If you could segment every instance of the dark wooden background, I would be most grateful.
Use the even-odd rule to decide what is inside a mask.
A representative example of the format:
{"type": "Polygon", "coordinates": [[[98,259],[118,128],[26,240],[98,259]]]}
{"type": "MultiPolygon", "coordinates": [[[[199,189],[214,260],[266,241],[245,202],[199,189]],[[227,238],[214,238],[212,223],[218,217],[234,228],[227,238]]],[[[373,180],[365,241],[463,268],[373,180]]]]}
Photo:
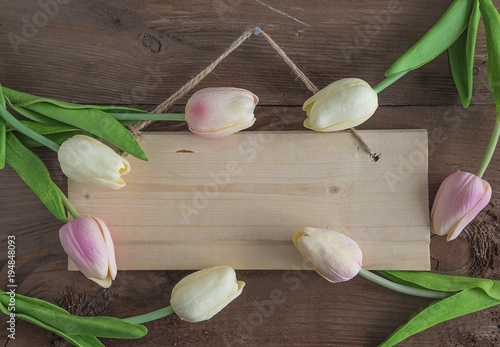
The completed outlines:
{"type": "MultiPolygon", "coordinates": [[[[131,105],[149,109],[164,100],[218,56],[244,29],[259,26],[269,33],[320,89],[338,78],[359,77],[375,86],[394,60],[422,36],[437,20],[451,2],[442,0],[398,1],[286,1],[266,0],[172,1],[150,0],[138,1],[0,0],[0,84],[33,94],[82,103],[131,105]]],[[[313,272],[267,271],[237,271],[238,278],[246,282],[243,294],[222,312],[207,322],[191,324],[172,316],[147,324],[149,334],[138,341],[102,340],[108,346],[211,345],[215,346],[260,345],[352,345],[375,346],[432,301],[398,294],[357,278],[342,284],[330,284],[313,272]],[[273,290],[279,290],[284,300],[270,306],[269,301],[273,290]]],[[[7,235],[15,235],[17,244],[16,279],[19,293],[55,302],[75,314],[126,317],[168,306],[171,288],[189,271],[121,271],[110,289],[102,289],[79,273],[66,271],[67,259],[57,238],[60,225],[10,167],[0,171],[0,287],[6,289],[7,235]]],[[[487,82],[485,34],[481,24],[478,38],[472,106],[462,110],[449,70],[446,53],[427,65],[409,74],[380,94],[380,108],[360,129],[427,129],[429,133],[429,191],[431,203],[441,181],[456,170],[475,172],[485,150],[495,118],[495,109],[487,82]]],[[[300,105],[311,95],[262,38],[253,36],[224,61],[199,87],[232,86],[250,89],[260,97],[253,130],[268,130],[278,124],[289,130],[302,130],[304,116],[300,105]]],[[[496,155],[484,177],[494,188],[491,203],[456,241],[447,243],[444,238],[431,237],[431,261],[433,270],[446,274],[466,275],[500,279],[498,260],[498,211],[500,180],[500,153],[496,155]]],[[[409,339],[401,345],[454,346],[491,346],[499,344],[500,310],[495,307],[436,326],[409,339]]],[[[8,338],[3,316],[0,326],[0,344],[10,347],[60,345],[62,340],[42,329],[18,320],[15,341],[8,338]]],[[[59,168],[55,153],[38,148],[35,152],[45,161],[55,182],[66,191],[66,181],[59,168]]],[[[149,131],[186,130],[184,123],[156,123],[149,131]]],[[[181,111],[185,98],[176,108],[181,111]]]]}

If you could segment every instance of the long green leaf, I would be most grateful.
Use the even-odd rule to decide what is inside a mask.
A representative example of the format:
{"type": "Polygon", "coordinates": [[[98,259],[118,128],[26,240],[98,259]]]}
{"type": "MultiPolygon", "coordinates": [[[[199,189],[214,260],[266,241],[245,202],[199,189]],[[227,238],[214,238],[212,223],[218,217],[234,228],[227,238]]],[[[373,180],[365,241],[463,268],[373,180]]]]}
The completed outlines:
{"type": "Polygon", "coordinates": [[[409,49],[399,58],[393,64],[384,74],[388,77],[416,69],[434,59],[443,52],[458,39],[468,24],[473,4],[475,0],[455,0],[438,21],[420,40],[409,49]]]}
{"type": "MultiPolygon", "coordinates": [[[[6,141],[6,123],[3,119],[0,119],[0,169],[3,169],[5,165],[6,141]]],[[[4,107],[5,109],[6,105],[5,101],[1,88],[1,84],[0,86],[0,106],[4,107]]]]}
{"type": "Polygon", "coordinates": [[[480,288],[487,294],[496,300],[500,300],[500,281],[488,279],[469,277],[445,275],[427,272],[407,271],[380,271],[383,275],[388,274],[407,282],[413,283],[424,288],[438,291],[455,292],[473,288],[480,288]]]}
{"type": "Polygon", "coordinates": [[[147,111],[142,110],[133,108],[116,106],[89,105],[85,105],[73,103],[66,102],[33,95],[17,91],[6,87],[2,87],[4,93],[12,102],[20,107],[25,107],[33,104],[40,103],[49,103],[58,106],[62,108],[71,109],[95,109],[104,111],[108,113],[112,112],[135,113],[147,113],[147,111]]]}
{"type": "Polygon", "coordinates": [[[49,173],[41,159],[24,146],[12,132],[7,133],[6,161],[19,175],[24,181],[33,191],[58,220],[64,223],[68,222],[62,202],[56,187],[50,177],[49,173]]]}
{"type": "Polygon", "coordinates": [[[378,270],[377,272],[388,279],[396,283],[411,287],[423,289],[429,289],[431,288],[426,288],[419,285],[415,283],[407,281],[392,274],[393,270],[392,272],[388,270],[384,271],[385,270],[378,270]]]}
{"type": "Polygon", "coordinates": [[[2,86],[4,94],[7,96],[11,106],[18,112],[33,120],[48,123],[43,119],[39,119],[38,115],[77,127],[109,142],[126,152],[140,159],[147,161],[147,157],[135,138],[124,126],[107,113],[119,112],[136,113],[145,113],[146,111],[124,107],[106,106],[80,105],[36,96],[19,92],[2,86]],[[34,114],[26,113],[26,109],[34,114]]]}
{"type": "Polygon", "coordinates": [[[64,332],[42,322],[28,315],[16,313],[16,318],[20,318],[28,322],[36,325],[42,328],[52,332],[58,335],[74,345],[80,347],[105,347],[95,336],[85,335],[69,335],[64,332]]]}
{"type": "Polygon", "coordinates": [[[487,56],[487,73],[491,92],[495,102],[497,112],[497,116],[500,120],[500,15],[495,7],[490,0],[480,0],[480,9],[486,33],[488,58],[487,56]]]}
{"type": "Polygon", "coordinates": [[[448,55],[449,63],[453,79],[456,87],[463,106],[465,109],[470,104],[469,96],[469,78],[467,62],[467,57],[465,53],[467,49],[468,28],[460,36],[448,49],[448,55]]]}
{"type": "MultiPolygon", "coordinates": [[[[54,333],[60,336],[70,342],[75,346],[88,347],[86,346],[94,347],[98,347],[105,346],[94,336],[75,336],[69,335],[62,331],[44,323],[28,315],[14,311],[9,311],[7,307],[8,303],[1,299],[2,295],[7,299],[6,294],[10,299],[10,295],[0,290],[0,310],[5,314],[9,316],[14,313],[16,318],[20,318],[30,323],[34,324],[54,333]]],[[[43,301],[41,302],[48,304],[46,307],[53,310],[58,311],[67,312],[59,307],[43,301]]],[[[16,301],[20,296],[21,295],[16,295],[16,301]]]]}
{"type": "MultiPolygon", "coordinates": [[[[46,138],[50,140],[59,145],[61,145],[63,142],[76,135],[85,135],[89,136],[90,134],[86,132],[80,130],[76,132],[71,132],[57,133],[45,135],[46,138]]],[[[29,137],[23,134],[16,133],[16,135],[23,145],[27,147],[39,147],[43,146],[43,145],[29,137]]]]}
{"type": "Polygon", "coordinates": [[[62,109],[49,103],[38,103],[26,107],[34,111],[38,112],[65,123],[79,128],[97,136],[113,144],[128,153],[142,160],[147,160],[147,157],[135,138],[128,130],[111,116],[101,110],[93,109],[82,109],[76,110],[66,109],[62,109]]]}
{"type": "Polygon", "coordinates": [[[461,35],[448,49],[449,62],[453,78],[463,106],[466,109],[470,104],[472,95],[473,79],[473,72],[474,54],[478,27],[480,17],[479,4],[477,0],[474,3],[468,26],[461,35]]]}
{"type": "MultiPolygon", "coordinates": [[[[63,309],[45,301],[16,294],[16,316],[22,314],[68,335],[75,336],[89,336],[113,338],[130,339],[139,338],[147,334],[147,328],[143,326],[124,321],[113,317],[83,317],[71,315],[63,309]]],[[[0,303],[5,306],[9,304],[9,294],[1,291],[0,296],[0,303]]]]}
{"type": "MultiPolygon", "coordinates": [[[[51,134],[69,132],[76,132],[81,130],[75,127],[69,125],[63,124],[45,124],[32,121],[24,120],[20,120],[21,123],[32,130],[42,135],[46,135],[51,134]]],[[[12,125],[7,125],[7,131],[14,131],[16,130],[12,125]]]]}
{"type": "MultiPolygon", "coordinates": [[[[31,121],[21,121],[22,124],[41,135],[56,143],[60,145],[65,141],[70,138],[76,135],[80,134],[89,136],[90,134],[75,127],[68,125],[64,124],[60,125],[44,124],[31,121]]],[[[24,146],[29,147],[38,147],[43,145],[18,131],[7,123],[7,132],[12,131],[16,131],[15,135],[21,142],[24,146]]]]}
{"type": "Polygon", "coordinates": [[[385,341],[378,346],[383,347],[388,347],[393,346],[407,338],[415,334],[442,322],[494,306],[500,304],[500,301],[492,298],[485,293],[482,289],[476,288],[470,288],[449,297],[441,300],[431,305],[422,311],[408,322],[399,328],[385,341]]]}
{"type": "MultiPolygon", "coordinates": [[[[8,105],[15,111],[21,115],[33,121],[45,124],[64,124],[48,117],[46,117],[36,112],[20,107],[19,107],[10,100],[8,96],[4,94],[5,100],[6,100],[8,105]]],[[[2,91],[4,91],[7,89],[3,86],[2,91]]]]}

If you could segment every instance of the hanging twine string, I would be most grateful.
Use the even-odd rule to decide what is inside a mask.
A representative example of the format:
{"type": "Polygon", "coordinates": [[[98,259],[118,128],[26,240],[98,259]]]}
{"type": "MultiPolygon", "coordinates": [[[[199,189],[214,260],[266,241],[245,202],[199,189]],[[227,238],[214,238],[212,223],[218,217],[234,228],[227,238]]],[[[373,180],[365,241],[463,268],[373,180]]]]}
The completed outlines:
{"type": "Polygon", "coordinates": [[[276,43],[268,34],[261,30],[260,33],[276,51],[284,61],[285,63],[289,65],[292,70],[302,81],[310,91],[314,94],[318,92],[319,90],[310,80],[295,64],[286,54],[276,43]]]}
{"type": "MultiPolygon", "coordinates": [[[[314,94],[318,92],[319,90],[313,83],[295,64],[286,54],[276,43],[268,34],[260,30],[260,27],[255,29],[259,29],[260,33],[277,52],[284,61],[284,62],[288,64],[292,70],[302,81],[310,91],[314,94]]],[[[361,144],[365,151],[369,153],[371,160],[375,162],[379,160],[380,154],[372,151],[368,145],[355,128],[350,128],[351,132],[354,136],[361,144]]]]}
{"type": "MultiPolygon", "coordinates": [[[[254,29],[248,29],[235,41],[228,47],[226,51],[208,66],[167,99],[156,107],[151,113],[165,113],[179,100],[183,97],[193,88],[215,69],[216,66],[221,62],[232,52],[237,48],[254,33],[254,29]]],[[[149,120],[141,121],[132,127],[130,128],[135,137],[142,130],[153,122],[149,120]]]]}
{"type": "MultiPolygon", "coordinates": [[[[221,62],[244,42],[253,35],[259,35],[263,36],[284,61],[292,70],[296,76],[300,79],[313,94],[317,93],[319,90],[313,83],[295,64],[287,55],[279,45],[266,33],[258,27],[252,29],[248,29],[236,40],[227,48],[225,52],[198,74],[167,99],[155,108],[151,113],[166,113],[177,102],[214,70],[217,65],[221,62]]],[[[349,129],[355,137],[361,144],[364,150],[370,154],[372,161],[378,161],[380,154],[373,152],[358,132],[353,128],[349,129]]],[[[143,129],[153,122],[149,120],[142,121],[131,127],[132,134],[137,137],[143,129]]]]}

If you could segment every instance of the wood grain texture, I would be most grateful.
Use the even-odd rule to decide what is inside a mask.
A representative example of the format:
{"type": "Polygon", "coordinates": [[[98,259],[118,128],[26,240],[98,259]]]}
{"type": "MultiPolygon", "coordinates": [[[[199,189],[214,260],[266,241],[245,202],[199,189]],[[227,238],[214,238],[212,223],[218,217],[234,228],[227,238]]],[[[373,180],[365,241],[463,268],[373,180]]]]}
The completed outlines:
{"type": "MultiPolygon", "coordinates": [[[[238,271],[236,276],[247,283],[245,290],[235,303],[209,321],[197,324],[184,323],[174,316],[148,324],[149,334],[139,341],[105,340],[106,346],[161,346],[165,345],[216,346],[258,345],[283,346],[293,344],[374,346],[381,342],[394,330],[426,306],[430,300],[405,296],[376,286],[361,278],[334,286],[309,271],[238,271]],[[283,292],[287,299],[284,303],[275,306],[271,314],[266,314],[260,326],[257,303],[267,300],[275,289],[283,292]],[[250,317],[256,322],[243,330],[250,317]],[[362,298],[364,305],[358,305],[362,298]]],[[[2,228],[0,244],[5,246],[8,234],[16,235],[19,292],[57,303],[73,312],[88,316],[103,315],[126,317],[160,308],[168,303],[170,292],[177,281],[190,272],[186,271],[121,271],[111,289],[103,290],[79,273],[67,271],[67,258],[59,243],[57,232],[61,225],[44,207],[10,167],[0,171],[0,224],[2,228]]],[[[449,125],[442,117],[450,111],[450,107],[382,107],[363,127],[375,129],[427,128],[429,133],[429,194],[431,203],[441,181],[449,174],[459,169],[472,172],[479,161],[487,142],[495,111],[494,105],[480,105],[453,114],[460,116],[460,124],[456,120],[441,134],[436,131],[449,125]]],[[[494,345],[497,337],[500,313],[498,307],[487,310],[442,324],[410,338],[402,346],[417,344],[434,347],[437,340],[444,345],[494,345]]],[[[446,274],[473,275],[472,239],[463,233],[456,241],[447,243],[440,237],[431,237],[432,270],[446,274]]],[[[261,107],[257,114],[260,130],[300,130],[303,115],[299,108],[281,107],[261,107]]],[[[57,338],[40,328],[18,321],[16,340],[7,340],[6,323],[0,324],[0,340],[10,346],[59,345],[57,338]]],[[[478,217],[478,221],[493,238],[493,245],[499,244],[497,231],[500,226],[494,215],[498,214],[499,195],[494,192],[491,203],[478,217]]],[[[59,168],[55,154],[47,150],[34,150],[47,165],[53,179],[66,192],[66,179],[59,168]]],[[[490,259],[493,263],[483,268],[485,277],[499,279],[498,256],[490,252],[483,259],[490,259]]],[[[184,124],[160,123],[152,125],[151,130],[165,131],[186,130],[184,124]]],[[[498,170],[486,170],[485,178],[496,188],[500,183],[498,170]]],[[[7,266],[3,265],[0,274],[0,282],[7,278],[7,266]]],[[[492,167],[500,167],[500,158],[494,155],[492,167]]],[[[6,264],[7,251],[0,250],[2,264],[6,264]]]]}
{"type": "MultiPolygon", "coordinates": [[[[395,59],[433,25],[452,0],[400,1],[403,11],[390,17],[384,15],[387,25],[368,27],[367,41],[362,34],[366,25],[377,21],[376,14],[387,9],[387,1],[276,1],[152,1],[86,0],[61,4],[60,11],[14,52],[8,33],[22,34],[23,18],[30,22],[41,9],[37,0],[0,1],[0,83],[19,90],[69,101],[128,104],[147,109],[162,101],[215,58],[244,28],[259,25],[277,41],[304,72],[320,87],[342,77],[360,77],[373,84],[381,80],[383,73],[395,59]],[[342,49],[350,49],[352,60],[348,64],[342,49]],[[304,26],[293,17],[311,26],[304,26]],[[293,18],[269,8],[280,10],[293,18]]],[[[190,325],[173,316],[147,324],[150,333],[142,339],[129,341],[104,339],[105,346],[294,346],[376,346],[393,331],[429,304],[430,300],[410,297],[375,286],[361,278],[334,286],[310,271],[254,271],[238,270],[236,275],[247,284],[241,296],[210,321],[190,325]],[[285,301],[260,309],[273,293],[283,294],[285,301]]],[[[67,258],[56,235],[62,224],[55,220],[12,169],[8,167],[0,172],[0,287],[5,288],[7,276],[7,235],[16,235],[18,292],[56,303],[74,313],[87,316],[110,315],[123,318],[157,309],[168,304],[173,285],[191,271],[121,271],[111,289],[103,290],[79,273],[67,271],[67,258]]],[[[484,30],[480,23],[475,64],[473,103],[467,110],[462,109],[449,72],[446,55],[410,74],[380,94],[380,107],[372,118],[362,125],[362,129],[427,129],[429,138],[429,198],[431,203],[442,180],[457,170],[475,172],[485,150],[494,121],[495,110],[487,84],[485,61],[486,57],[484,30]]],[[[209,76],[199,87],[230,85],[247,88],[259,95],[261,102],[256,111],[257,121],[252,130],[303,130],[304,113],[300,106],[310,95],[262,39],[252,37],[209,76]]],[[[496,153],[484,177],[492,185],[492,200],[472,225],[453,242],[431,236],[431,263],[433,271],[447,274],[477,276],[500,279],[496,247],[500,244],[499,219],[500,156],[496,153]]],[[[400,346],[497,346],[500,336],[500,307],[495,307],[436,326],[409,338],[400,346]]],[[[38,327],[18,320],[16,340],[8,339],[5,320],[0,319],[0,345],[9,347],[26,346],[62,346],[60,339],[38,327]]],[[[35,150],[47,165],[55,182],[65,191],[66,184],[55,155],[48,150],[35,150]]],[[[188,131],[184,123],[157,122],[150,127],[151,131],[188,131]]],[[[182,112],[183,99],[175,110],[182,112]]],[[[500,8],[500,1],[494,0],[495,7],[500,8]]]]}
{"type": "MultiPolygon", "coordinates": [[[[36,0],[2,1],[0,40],[0,73],[4,86],[48,97],[60,97],[77,102],[116,104],[159,104],[215,59],[248,27],[261,26],[320,89],[343,77],[359,77],[374,85],[379,82],[390,65],[437,21],[451,1],[320,1],[251,1],[233,0],[165,2],[161,0],[133,1],[80,1],[61,4],[43,21],[44,10],[36,0]]],[[[228,58],[199,87],[227,85],[249,89],[259,96],[263,105],[298,105],[311,96],[263,38],[253,36],[228,58]]],[[[431,63],[408,75],[382,96],[382,105],[451,105],[460,103],[449,70],[446,53],[431,63]]],[[[488,91],[484,30],[481,24],[475,59],[474,96],[472,103],[493,103],[488,91]]]]}
{"type": "MultiPolygon", "coordinates": [[[[224,139],[212,140],[179,133],[143,134],[141,144],[151,161],[145,162],[130,157],[132,172],[125,176],[127,186],[117,192],[69,180],[69,198],[81,215],[96,215],[105,221],[112,232],[119,270],[174,270],[197,269],[223,264],[239,269],[273,269],[290,270],[311,269],[292,243],[293,234],[308,226],[337,230],[353,238],[363,250],[364,266],[369,269],[429,270],[429,224],[427,182],[427,131],[363,131],[359,133],[382,157],[374,163],[350,133],[278,132],[241,132],[224,139]]],[[[70,269],[78,270],[72,263],[70,269]]]]}

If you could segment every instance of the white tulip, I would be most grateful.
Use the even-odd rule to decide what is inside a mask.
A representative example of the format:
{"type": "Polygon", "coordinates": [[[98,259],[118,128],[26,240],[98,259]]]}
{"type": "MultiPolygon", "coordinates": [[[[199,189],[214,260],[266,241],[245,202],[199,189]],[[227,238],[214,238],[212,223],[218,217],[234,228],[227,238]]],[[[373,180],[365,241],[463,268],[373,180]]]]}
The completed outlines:
{"type": "Polygon", "coordinates": [[[126,184],[120,176],[126,174],[130,171],[130,165],[128,161],[119,155],[109,147],[98,141],[90,137],[82,135],[76,135],[62,143],[58,152],[58,157],[63,173],[68,177],[78,182],[84,183],[88,183],[105,186],[115,190],[124,187],[126,184]]]}
{"type": "Polygon", "coordinates": [[[303,106],[303,110],[307,112],[307,117],[304,123],[304,127],[314,130],[324,132],[336,131],[348,129],[356,126],[362,123],[371,117],[378,107],[378,97],[376,92],[372,89],[368,83],[360,79],[354,78],[348,78],[336,81],[321,90],[306,101],[303,106]]]}
{"type": "Polygon", "coordinates": [[[225,266],[218,266],[198,271],[187,276],[177,283],[172,291],[171,300],[171,306],[174,311],[181,319],[192,323],[207,320],[211,318],[225,307],[232,301],[241,294],[243,288],[245,283],[241,281],[237,281],[235,271],[231,267],[225,266]]]}

